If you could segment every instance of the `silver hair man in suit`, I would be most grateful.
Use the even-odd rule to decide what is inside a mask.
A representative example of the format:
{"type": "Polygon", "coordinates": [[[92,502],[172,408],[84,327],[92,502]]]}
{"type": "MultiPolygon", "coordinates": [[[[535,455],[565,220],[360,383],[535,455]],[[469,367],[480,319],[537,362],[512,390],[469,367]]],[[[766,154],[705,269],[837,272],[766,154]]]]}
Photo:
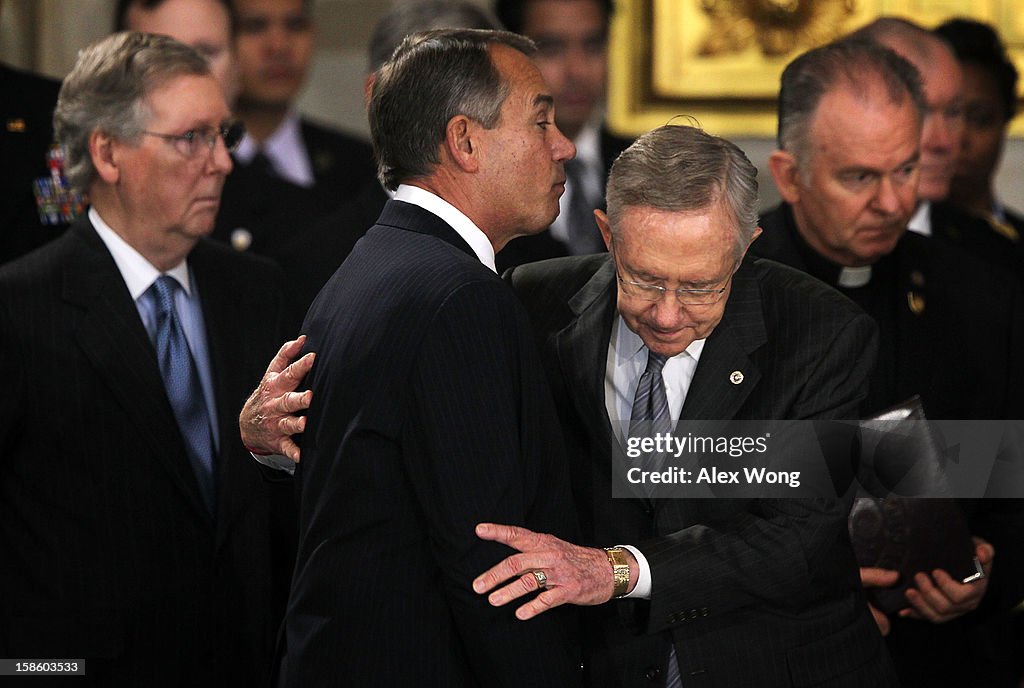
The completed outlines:
{"type": "Polygon", "coordinates": [[[235,411],[273,346],[282,301],[277,271],[263,260],[241,255],[204,239],[213,226],[224,178],[231,169],[229,150],[240,135],[206,59],[191,48],[164,36],[121,32],[83,50],[62,87],[55,115],[56,138],[66,148],[68,179],[90,196],[91,208],[60,239],[0,269],[0,365],[8,390],[2,401],[0,484],[0,656],[86,658],[86,673],[95,684],[123,686],[246,686],[269,682],[273,642],[290,573],[289,484],[262,479],[233,430],[235,411]]]}

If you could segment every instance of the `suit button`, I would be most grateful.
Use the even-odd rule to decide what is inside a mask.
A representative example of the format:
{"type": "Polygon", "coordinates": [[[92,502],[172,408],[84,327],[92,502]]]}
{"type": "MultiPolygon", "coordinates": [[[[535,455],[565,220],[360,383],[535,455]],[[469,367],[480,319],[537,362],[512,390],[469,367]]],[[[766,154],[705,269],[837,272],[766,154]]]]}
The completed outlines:
{"type": "Polygon", "coordinates": [[[708,608],[701,608],[701,615],[702,617],[706,617],[710,615],[710,612],[708,608]]]}
{"type": "Polygon", "coordinates": [[[653,682],[657,681],[661,673],[660,668],[656,667],[649,667],[645,673],[645,677],[649,682],[653,682]]]}

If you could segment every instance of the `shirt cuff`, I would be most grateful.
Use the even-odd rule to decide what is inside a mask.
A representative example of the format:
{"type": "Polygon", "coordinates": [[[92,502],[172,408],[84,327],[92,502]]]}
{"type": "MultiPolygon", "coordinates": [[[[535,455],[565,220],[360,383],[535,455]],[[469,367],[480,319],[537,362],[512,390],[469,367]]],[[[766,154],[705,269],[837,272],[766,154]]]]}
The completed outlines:
{"type": "Polygon", "coordinates": [[[628,545],[616,545],[631,552],[637,561],[639,570],[637,583],[632,591],[622,597],[626,598],[645,599],[649,600],[651,597],[652,579],[650,566],[645,556],[635,547],[628,545]]]}
{"type": "Polygon", "coordinates": [[[295,471],[295,463],[286,456],[273,454],[269,455],[260,455],[250,452],[251,456],[258,462],[265,466],[269,467],[273,469],[287,472],[289,475],[293,475],[295,471]]]}

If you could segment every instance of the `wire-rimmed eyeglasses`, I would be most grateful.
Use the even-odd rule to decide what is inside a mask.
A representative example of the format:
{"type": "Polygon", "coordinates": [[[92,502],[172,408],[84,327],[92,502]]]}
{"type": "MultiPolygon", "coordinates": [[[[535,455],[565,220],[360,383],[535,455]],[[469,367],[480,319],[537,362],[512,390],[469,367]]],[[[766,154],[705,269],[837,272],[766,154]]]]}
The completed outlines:
{"type": "Polygon", "coordinates": [[[624,293],[628,296],[642,300],[654,302],[660,301],[666,293],[672,292],[681,305],[711,305],[717,303],[728,289],[730,277],[726,279],[725,285],[719,288],[701,289],[680,288],[676,289],[671,289],[661,286],[636,282],[624,279],[616,267],[616,275],[624,293]]]}
{"type": "Polygon", "coordinates": [[[143,130],[142,134],[158,137],[170,142],[184,155],[191,158],[211,151],[215,148],[218,137],[223,139],[225,147],[229,152],[233,152],[241,141],[245,133],[244,125],[239,121],[232,121],[217,127],[202,127],[189,130],[181,134],[168,134],[143,130]]]}

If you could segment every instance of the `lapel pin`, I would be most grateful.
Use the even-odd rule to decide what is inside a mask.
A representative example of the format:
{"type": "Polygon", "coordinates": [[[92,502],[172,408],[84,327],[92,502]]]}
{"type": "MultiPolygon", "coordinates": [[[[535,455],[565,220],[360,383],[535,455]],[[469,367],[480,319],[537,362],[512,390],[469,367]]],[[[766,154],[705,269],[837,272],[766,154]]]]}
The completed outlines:
{"type": "Polygon", "coordinates": [[[252,233],[248,229],[242,228],[237,228],[230,234],[230,242],[233,248],[237,251],[246,251],[251,246],[253,239],[252,233]]]}
{"type": "Polygon", "coordinates": [[[909,291],[907,294],[907,298],[908,306],[912,313],[919,316],[925,311],[925,299],[923,295],[913,291],[909,291]]]}
{"type": "Polygon", "coordinates": [[[744,380],[744,376],[742,372],[737,369],[730,374],[729,379],[732,384],[737,385],[741,384],[744,380]]]}

